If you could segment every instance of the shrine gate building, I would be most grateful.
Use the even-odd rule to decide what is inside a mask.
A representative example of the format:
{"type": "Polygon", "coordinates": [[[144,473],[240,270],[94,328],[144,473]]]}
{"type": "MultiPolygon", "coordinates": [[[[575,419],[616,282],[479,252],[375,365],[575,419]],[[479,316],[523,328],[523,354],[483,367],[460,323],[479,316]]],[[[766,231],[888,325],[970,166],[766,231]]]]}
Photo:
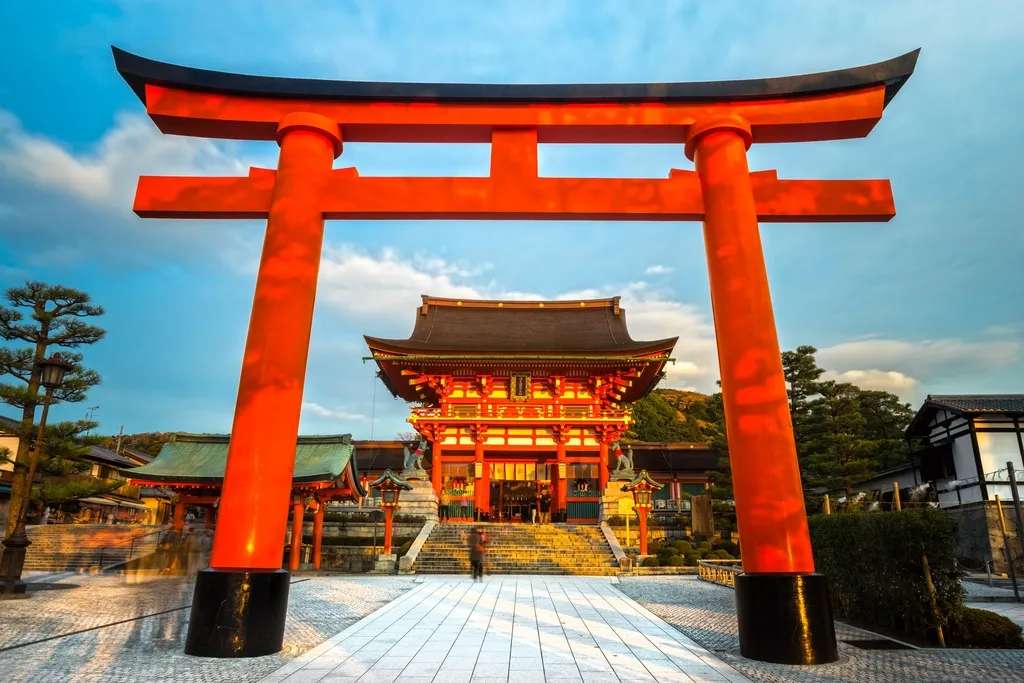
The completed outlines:
{"type": "Polygon", "coordinates": [[[461,300],[423,296],[412,334],[408,339],[365,338],[387,389],[413,405],[408,421],[430,444],[430,476],[443,519],[455,520],[530,521],[533,509],[549,508],[553,519],[574,522],[598,522],[602,497],[617,459],[612,445],[621,439],[631,424],[628,404],[648,394],[661,378],[677,338],[635,342],[630,336],[618,297],[592,300],[538,301],[461,300]]]}

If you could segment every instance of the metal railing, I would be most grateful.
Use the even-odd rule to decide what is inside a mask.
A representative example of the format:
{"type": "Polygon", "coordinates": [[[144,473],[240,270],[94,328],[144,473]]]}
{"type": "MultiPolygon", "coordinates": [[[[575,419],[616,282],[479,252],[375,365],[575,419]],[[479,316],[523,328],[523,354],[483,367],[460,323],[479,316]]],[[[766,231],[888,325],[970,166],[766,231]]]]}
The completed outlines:
{"type": "Polygon", "coordinates": [[[733,588],[735,587],[735,576],[742,572],[742,567],[737,560],[725,559],[702,559],[697,561],[698,577],[702,580],[733,588]]]}
{"type": "Polygon", "coordinates": [[[133,560],[137,541],[155,535],[161,535],[165,533],[176,533],[165,527],[142,534],[131,536],[127,546],[128,553],[122,557],[119,553],[115,555],[112,551],[117,550],[124,550],[126,547],[123,543],[108,546],[104,546],[99,549],[99,558],[97,564],[101,569],[106,567],[105,560],[111,554],[111,559],[118,558],[113,564],[123,564],[133,560]]]}

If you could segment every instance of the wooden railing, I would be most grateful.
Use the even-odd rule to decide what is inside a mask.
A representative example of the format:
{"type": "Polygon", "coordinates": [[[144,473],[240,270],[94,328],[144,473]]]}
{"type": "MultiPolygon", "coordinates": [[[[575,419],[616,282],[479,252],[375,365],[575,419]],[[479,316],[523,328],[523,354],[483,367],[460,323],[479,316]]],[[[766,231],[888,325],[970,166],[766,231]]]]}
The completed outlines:
{"type": "Polygon", "coordinates": [[[737,560],[725,559],[702,559],[697,561],[698,575],[700,579],[706,581],[729,587],[734,587],[736,575],[742,572],[742,566],[737,563],[737,560]]]}

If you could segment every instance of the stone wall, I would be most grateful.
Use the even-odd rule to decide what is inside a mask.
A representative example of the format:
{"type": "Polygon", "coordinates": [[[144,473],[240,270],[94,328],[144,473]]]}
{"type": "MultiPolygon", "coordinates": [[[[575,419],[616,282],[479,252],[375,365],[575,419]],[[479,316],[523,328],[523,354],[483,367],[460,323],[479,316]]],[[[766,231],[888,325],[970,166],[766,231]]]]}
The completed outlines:
{"type": "MultiPolygon", "coordinates": [[[[965,560],[969,570],[978,571],[983,569],[985,562],[991,561],[994,573],[1007,574],[1008,568],[1002,534],[1000,529],[997,509],[994,502],[979,502],[945,509],[957,522],[957,534],[958,556],[965,560]]],[[[1015,514],[1012,503],[1003,500],[1002,505],[1010,549],[1015,560],[1015,566],[1018,577],[1024,576],[1024,554],[1017,534],[1015,514]]]]}

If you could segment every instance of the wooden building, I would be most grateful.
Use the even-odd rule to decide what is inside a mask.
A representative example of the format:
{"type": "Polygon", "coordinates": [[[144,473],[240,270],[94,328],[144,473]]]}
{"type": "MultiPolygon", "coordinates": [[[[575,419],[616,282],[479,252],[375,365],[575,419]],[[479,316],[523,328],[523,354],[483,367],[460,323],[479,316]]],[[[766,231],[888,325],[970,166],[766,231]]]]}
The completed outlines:
{"type": "Polygon", "coordinates": [[[549,503],[553,518],[579,522],[597,521],[613,463],[610,445],[622,439],[630,424],[629,403],[646,395],[659,381],[677,339],[634,341],[629,334],[619,297],[593,300],[541,301],[462,300],[424,296],[409,339],[365,338],[382,380],[391,392],[412,404],[409,423],[430,442],[430,470],[432,485],[440,501],[443,519],[528,520],[531,510],[549,503]]]}

